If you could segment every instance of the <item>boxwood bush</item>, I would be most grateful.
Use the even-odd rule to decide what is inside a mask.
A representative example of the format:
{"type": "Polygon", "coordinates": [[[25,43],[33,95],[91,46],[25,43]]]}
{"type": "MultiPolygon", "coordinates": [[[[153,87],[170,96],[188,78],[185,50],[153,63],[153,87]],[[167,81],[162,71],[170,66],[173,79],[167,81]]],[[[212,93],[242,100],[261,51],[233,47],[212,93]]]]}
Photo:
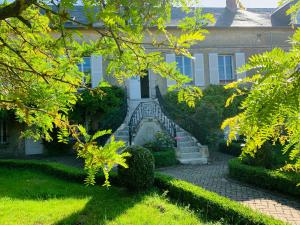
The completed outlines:
{"type": "Polygon", "coordinates": [[[125,168],[120,166],[118,168],[119,178],[122,184],[123,184],[127,187],[129,191],[143,191],[148,189],[152,187],[154,182],[154,157],[149,150],[140,146],[128,146],[123,152],[128,152],[131,156],[126,158],[126,162],[129,168],[125,168]]]}
{"type": "Polygon", "coordinates": [[[295,196],[300,197],[300,187],[296,185],[300,184],[300,174],[294,173],[282,172],[278,170],[272,170],[261,167],[247,165],[243,163],[240,159],[236,158],[229,161],[229,173],[230,177],[238,180],[244,182],[260,187],[280,192],[284,194],[287,194],[295,196]]]}
{"type": "Polygon", "coordinates": [[[240,225],[282,225],[287,223],[280,221],[268,216],[257,212],[237,202],[231,200],[227,198],[206,190],[200,187],[184,181],[178,180],[168,176],[160,174],[156,174],[155,181],[156,186],[163,191],[167,191],[169,197],[174,200],[190,206],[192,209],[200,211],[211,219],[222,220],[229,224],[240,225]]]}
{"type": "MultiPolygon", "coordinates": [[[[66,180],[78,182],[83,183],[87,175],[84,170],[79,168],[67,166],[64,165],[59,163],[43,161],[39,160],[11,160],[7,159],[9,160],[0,160],[0,167],[8,168],[15,169],[13,168],[22,169],[33,170],[35,171],[44,172],[50,175],[61,178],[66,180]]],[[[110,175],[110,180],[113,184],[117,185],[119,184],[118,180],[117,175],[115,172],[111,172],[110,175]]],[[[102,184],[105,180],[104,175],[101,173],[96,176],[96,182],[102,184]]]]}
{"type": "Polygon", "coordinates": [[[159,168],[164,167],[173,166],[177,164],[176,154],[174,148],[167,148],[160,151],[152,151],[153,157],[154,155],[155,163],[155,168],[159,168]]]}

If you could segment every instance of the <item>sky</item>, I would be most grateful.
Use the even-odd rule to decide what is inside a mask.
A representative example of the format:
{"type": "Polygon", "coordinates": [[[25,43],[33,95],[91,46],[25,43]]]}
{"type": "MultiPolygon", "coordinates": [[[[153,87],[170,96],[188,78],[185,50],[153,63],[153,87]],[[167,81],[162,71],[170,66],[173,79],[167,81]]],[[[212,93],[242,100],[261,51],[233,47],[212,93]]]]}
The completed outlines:
{"type": "MultiPolygon", "coordinates": [[[[246,8],[276,8],[278,5],[279,0],[241,0],[241,1],[246,8]]],[[[208,7],[224,7],[226,4],[226,0],[200,0],[201,2],[201,6],[208,7]]]]}

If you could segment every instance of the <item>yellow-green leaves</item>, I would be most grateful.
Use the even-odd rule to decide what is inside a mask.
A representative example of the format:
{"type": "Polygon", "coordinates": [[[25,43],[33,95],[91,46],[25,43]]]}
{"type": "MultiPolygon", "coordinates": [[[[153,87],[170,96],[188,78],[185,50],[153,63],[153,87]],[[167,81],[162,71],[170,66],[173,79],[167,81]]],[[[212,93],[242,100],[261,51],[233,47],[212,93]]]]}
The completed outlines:
{"type": "Polygon", "coordinates": [[[300,162],[300,79],[298,67],[300,60],[299,48],[297,43],[300,33],[298,29],[292,39],[293,46],[290,51],[286,51],[276,48],[269,52],[251,56],[248,63],[239,71],[248,71],[256,74],[252,76],[227,85],[226,88],[231,88],[236,91],[227,101],[227,105],[231,104],[236,97],[242,95],[247,95],[246,99],[242,103],[242,107],[243,111],[235,117],[227,119],[223,123],[222,128],[230,127],[229,142],[235,138],[236,134],[244,136],[246,142],[243,151],[243,155],[249,155],[253,156],[262,146],[266,142],[279,143],[285,146],[282,154],[289,152],[290,159],[288,163],[284,168],[299,168],[300,162]]]}

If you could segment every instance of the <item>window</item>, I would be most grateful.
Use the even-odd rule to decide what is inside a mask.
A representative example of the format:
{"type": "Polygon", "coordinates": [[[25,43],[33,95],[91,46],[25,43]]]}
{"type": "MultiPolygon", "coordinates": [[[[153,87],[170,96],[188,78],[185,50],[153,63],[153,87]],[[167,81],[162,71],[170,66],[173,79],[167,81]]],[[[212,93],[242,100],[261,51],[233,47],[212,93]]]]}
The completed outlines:
{"type": "Polygon", "coordinates": [[[295,19],[295,24],[300,24],[300,11],[298,11],[295,19]]]}
{"type": "Polygon", "coordinates": [[[233,73],[233,69],[232,56],[230,55],[219,55],[218,58],[219,73],[219,77],[220,81],[225,81],[223,82],[230,81],[234,80],[233,73]]]}
{"type": "Polygon", "coordinates": [[[7,126],[6,121],[2,120],[0,120],[0,144],[4,144],[7,143],[8,139],[7,130],[7,126]]]}
{"type": "Polygon", "coordinates": [[[83,57],[83,62],[78,64],[77,63],[80,72],[83,72],[85,75],[83,79],[83,82],[88,85],[90,85],[91,68],[91,58],[89,57],[83,57]]]}
{"type": "Polygon", "coordinates": [[[193,78],[192,71],[192,60],[190,58],[183,56],[176,56],[177,67],[180,72],[184,75],[185,75],[190,78],[193,78]]]}

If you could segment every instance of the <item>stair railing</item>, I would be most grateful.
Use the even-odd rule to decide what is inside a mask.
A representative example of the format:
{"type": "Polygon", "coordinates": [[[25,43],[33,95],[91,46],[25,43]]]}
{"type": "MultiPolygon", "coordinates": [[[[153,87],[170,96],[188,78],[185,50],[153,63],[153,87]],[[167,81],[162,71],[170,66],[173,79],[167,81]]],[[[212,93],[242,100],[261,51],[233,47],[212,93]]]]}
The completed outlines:
{"type": "Polygon", "coordinates": [[[139,104],[132,114],[129,123],[129,145],[131,145],[133,140],[134,135],[136,134],[139,127],[141,121],[146,118],[154,118],[162,125],[164,129],[169,135],[175,139],[176,135],[176,124],[165,116],[158,103],[154,102],[143,102],[139,103],[139,104]]]}
{"type": "Polygon", "coordinates": [[[174,121],[181,127],[190,133],[197,139],[199,143],[205,143],[204,134],[200,132],[199,127],[201,127],[201,126],[198,121],[195,120],[184,114],[179,110],[168,102],[165,101],[162,95],[158,86],[156,86],[156,96],[163,112],[166,116],[174,121]]]}

